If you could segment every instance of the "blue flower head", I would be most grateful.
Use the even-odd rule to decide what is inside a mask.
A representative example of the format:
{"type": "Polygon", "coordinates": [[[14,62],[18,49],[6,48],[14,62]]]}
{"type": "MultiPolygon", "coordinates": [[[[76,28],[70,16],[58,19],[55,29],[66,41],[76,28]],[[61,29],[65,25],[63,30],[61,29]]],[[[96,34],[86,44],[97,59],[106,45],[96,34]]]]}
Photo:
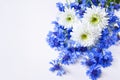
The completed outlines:
{"type": "Polygon", "coordinates": [[[65,8],[63,4],[64,3],[58,2],[60,3],[56,3],[57,8],[58,6],[59,11],[64,12],[64,8],[65,8]]]}
{"type": "Polygon", "coordinates": [[[118,10],[120,8],[120,4],[115,4],[114,7],[114,9],[118,10]]]}
{"type": "Polygon", "coordinates": [[[76,52],[75,50],[71,52],[72,51],[66,51],[68,50],[61,52],[59,58],[62,64],[69,65],[70,64],[74,64],[78,61],[77,60],[81,55],[81,53],[80,52],[76,52]]]}
{"type": "Polygon", "coordinates": [[[99,57],[99,63],[102,67],[106,67],[110,66],[112,61],[113,61],[113,59],[110,51],[105,50],[103,51],[103,55],[100,59],[99,57]]]}
{"type": "Polygon", "coordinates": [[[54,32],[50,31],[47,36],[47,41],[49,45],[53,48],[56,48],[56,50],[61,50],[65,48],[65,46],[66,48],[68,44],[67,41],[69,41],[70,37],[71,37],[70,33],[72,32],[72,28],[66,29],[61,25],[60,26],[57,22],[53,22],[53,24],[55,24],[54,32]]]}
{"type": "Polygon", "coordinates": [[[70,7],[75,9],[76,10],[82,9],[81,8],[79,4],[80,3],[73,2],[75,3],[72,3],[71,2],[70,7]]]}
{"type": "Polygon", "coordinates": [[[57,71],[57,75],[59,76],[63,76],[61,75],[65,74],[65,72],[62,66],[60,65],[59,60],[54,60],[51,62],[49,63],[52,64],[53,68],[52,66],[49,70],[53,72],[57,71]]]}
{"type": "Polygon", "coordinates": [[[90,67],[94,65],[97,65],[97,63],[95,59],[94,58],[90,59],[89,57],[89,59],[85,58],[81,63],[84,65],[87,65],[85,66],[90,67]]]}
{"type": "Polygon", "coordinates": [[[109,27],[109,29],[107,28],[102,31],[102,34],[100,40],[99,38],[99,43],[96,44],[96,47],[104,49],[106,49],[115,44],[118,40],[117,32],[120,30],[118,29],[113,28],[113,26],[111,26],[112,28],[109,27]],[[113,32],[110,32],[110,28],[111,30],[113,32]],[[112,34],[111,35],[111,33],[112,33],[112,34]]]}
{"type": "Polygon", "coordinates": [[[97,77],[98,79],[101,75],[101,70],[99,66],[94,66],[90,67],[90,69],[85,73],[91,78],[89,79],[96,80],[97,80],[97,77]]]}

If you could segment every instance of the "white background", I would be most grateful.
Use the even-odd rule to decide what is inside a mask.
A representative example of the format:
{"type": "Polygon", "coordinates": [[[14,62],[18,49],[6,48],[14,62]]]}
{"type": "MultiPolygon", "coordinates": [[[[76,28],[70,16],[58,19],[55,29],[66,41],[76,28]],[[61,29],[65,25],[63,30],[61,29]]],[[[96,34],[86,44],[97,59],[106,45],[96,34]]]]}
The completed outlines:
{"type": "MultiPolygon", "coordinates": [[[[49,61],[56,58],[57,54],[57,52],[56,52],[49,47],[45,40],[47,34],[49,30],[53,28],[52,24],[51,26],[51,21],[56,19],[55,18],[57,10],[55,3],[59,1],[57,0],[0,0],[0,80],[89,80],[85,73],[86,69],[82,66],[80,64],[72,65],[71,65],[65,68],[70,72],[68,74],[62,77],[56,77],[56,74],[53,74],[48,70],[51,65],[49,65],[49,61]]],[[[114,60],[111,67],[104,69],[101,78],[98,80],[116,80],[120,79],[120,46],[114,46],[110,49],[113,52],[113,56],[114,60]]],[[[66,0],[62,0],[60,1],[64,1],[66,0]]]]}

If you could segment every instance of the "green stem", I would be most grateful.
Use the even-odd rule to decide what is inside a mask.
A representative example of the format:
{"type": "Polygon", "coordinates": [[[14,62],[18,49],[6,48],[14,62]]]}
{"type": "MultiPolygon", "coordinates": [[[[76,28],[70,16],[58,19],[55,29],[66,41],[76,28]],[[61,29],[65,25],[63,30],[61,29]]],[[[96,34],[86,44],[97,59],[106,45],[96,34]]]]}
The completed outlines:
{"type": "Polygon", "coordinates": [[[68,3],[68,0],[66,0],[66,3],[68,3]]]}
{"type": "Polygon", "coordinates": [[[66,0],[67,5],[68,3],[68,9],[70,6],[71,1],[70,0],[66,0]]]}
{"type": "Polygon", "coordinates": [[[108,0],[107,3],[107,5],[109,5],[111,1],[112,2],[119,4],[120,2],[120,0],[108,0]]]}
{"type": "Polygon", "coordinates": [[[117,2],[114,0],[113,0],[113,2],[117,2]]]}
{"type": "Polygon", "coordinates": [[[70,7],[70,3],[69,0],[66,0],[67,5],[68,3],[68,9],[70,7]]]}
{"type": "Polygon", "coordinates": [[[109,6],[110,4],[110,2],[114,2],[114,0],[107,0],[106,6],[109,6]]]}
{"type": "Polygon", "coordinates": [[[81,0],[77,0],[78,2],[79,4],[81,0]]]}
{"type": "Polygon", "coordinates": [[[91,4],[94,5],[92,1],[91,0],[87,0],[90,1],[91,4]]]}
{"type": "Polygon", "coordinates": [[[66,0],[66,3],[71,3],[71,1],[70,0],[66,0]]]}
{"type": "Polygon", "coordinates": [[[115,2],[119,4],[120,2],[120,0],[115,0],[115,2]]]}

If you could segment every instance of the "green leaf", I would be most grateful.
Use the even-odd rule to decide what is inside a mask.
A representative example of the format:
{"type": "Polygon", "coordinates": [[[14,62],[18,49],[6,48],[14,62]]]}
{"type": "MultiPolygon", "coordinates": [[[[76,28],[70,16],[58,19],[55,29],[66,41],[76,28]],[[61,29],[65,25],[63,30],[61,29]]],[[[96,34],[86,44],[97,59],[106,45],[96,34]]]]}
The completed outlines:
{"type": "Polygon", "coordinates": [[[119,4],[120,2],[120,0],[107,0],[107,5],[109,6],[111,2],[113,2],[119,4]]]}
{"type": "Polygon", "coordinates": [[[77,0],[77,1],[79,4],[81,0],[77,0]]]}
{"type": "Polygon", "coordinates": [[[120,0],[108,0],[107,3],[113,2],[118,3],[120,3],[120,0]]]}
{"type": "Polygon", "coordinates": [[[120,0],[115,0],[115,3],[120,3],[120,0]]]}

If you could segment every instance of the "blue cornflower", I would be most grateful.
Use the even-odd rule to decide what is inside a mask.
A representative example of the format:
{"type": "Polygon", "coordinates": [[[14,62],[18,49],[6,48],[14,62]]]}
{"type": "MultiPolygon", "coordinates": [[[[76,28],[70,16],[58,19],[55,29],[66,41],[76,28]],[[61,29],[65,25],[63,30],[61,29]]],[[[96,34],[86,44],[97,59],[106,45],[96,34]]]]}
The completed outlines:
{"type": "Polygon", "coordinates": [[[106,8],[107,13],[108,13],[110,19],[114,14],[114,7],[113,3],[109,3],[111,4],[107,7],[109,8],[106,8]]]}
{"type": "Polygon", "coordinates": [[[119,31],[116,30],[116,34],[115,31],[111,37],[112,39],[111,38],[111,43],[114,44],[119,40],[118,33],[119,31]]]}
{"type": "Polygon", "coordinates": [[[75,9],[76,11],[80,9],[81,8],[79,4],[80,3],[73,2],[75,3],[72,3],[71,2],[70,7],[75,9]]]}
{"type": "Polygon", "coordinates": [[[89,58],[93,59],[91,58],[101,57],[102,56],[101,52],[102,54],[102,48],[101,48],[97,46],[96,46],[92,48],[91,48],[87,54],[89,57],[89,58]]]}
{"type": "Polygon", "coordinates": [[[115,4],[114,7],[114,9],[118,10],[120,8],[120,4],[115,4]]]}
{"type": "Polygon", "coordinates": [[[115,35],[113,36],[111,34],[110,30],[109,30],[110,28],[108,29],[108,28],[105,29],[102,32],[101,38],[99,39],[99,42],[96,44],[96,47],[99,47],[99,48],[105,48],[106,49],[108,48],[116,42],[116,38],[115,37],[117,37],[115,35]],[[114,38],[113,38],[114,37],[114,38]]]}
{"type": "Polygon", "coordinates": [[[83,58],[85,59],[81,62],[82,64],[83,65],[87,65],[85,66],[90,67],[97,64],[96,60],[93,58],[89,59],[91,58],[83,58]]]}
{"type": "Polygon", "coordinates": [[[112,56],[110,51],[104,50],[103,52],[103,56],[99,58],[99,64],[103,67],[107,67],[111,65],[111,63],[113,60],[112,56]]]}
{"type": "Polygon", "coordinates": [[[60,25],[56,22],[53,22],[54,25],[55,23],[55,27],[53,33],[51,30],[48,34],[47,37],[47,41],[49,45],[53,48],[56,48],[56,50],[61,50],[65,48],[66,46],[67,48],[68,43],[67,42],[70,38],[71,37],[70,33],[72,32],[72,28],[65,29],[64,27],[60,25]]]}
{"type": "Polygon", "coordinates": [[[54,60],[51,62],[49,63],[53,65],[54,66],[49,69],[49,70],[53,72],[57,71],[57,75],[60,76],[61,76],[66,73],[62,66],[60,65],[59,60],[54,60]]]}
{"type": "Polygon", "coordinates": [[[64,8],[65,8],[63,4],[64,3],[58,2],[60,3],[56,3],[57,8],[58,6],[59,11],[64,12],[64,8]]]}
{"type": "Polygon", "coordinates": [[[47,36],[48,36],[47,39],[47,41],[50,46],[50,47],[54,48],[55,47],[59,47],[60,45],[60,44],[57,38],[56,39],[53,33],[54,32],[49,32],[47,36]]]}
{"type": "Polygon", "coordinates": [[[94,47],[96,48],[93,48],[88,51],[84,54],[85,58],[83,59],[82,64],[88,66],[86,67],[96,66],[94,65],[99,65],[98,62],[99,62],[99,58],[102,56],[101,52],[102,54],[102,49],[98,48],[94,47]]]}
{"type": "Polygon", "coordinates": [[[99,66],[94,66],[90,67],[90,69],[85,73],[91,78],[89,79],[96,80],[97,80],[97,77],[98,79],[101,75],[101,70],[99,66]]]}
{"type": "Polygon", "coordinates": [[[76,63],[78,58],[82,55],[80,54],[82,53],[74,51],[72,52],[68,50],[69,51],[65,50],[67,51],[64,51],[59,54],[59,58],[61,63],[67,65],[76,63]]]}
{"type": "Polygon", "coordinates": [[[80,3],[74,2],[70,4],[70,7],[75,9],[76,13],[76,15],[78,18],[82,18],[84,13],[85,13],[86,8],[87,4],[86,5],[86,0],[81,0],[83,1],[78,2],[80,3]]]}
{"type": "Polygon", "coordinates": [[[117,19],[117,17],[115,16],[110,16],[109,20],[109,24],[116,23],[117,19]]]}

